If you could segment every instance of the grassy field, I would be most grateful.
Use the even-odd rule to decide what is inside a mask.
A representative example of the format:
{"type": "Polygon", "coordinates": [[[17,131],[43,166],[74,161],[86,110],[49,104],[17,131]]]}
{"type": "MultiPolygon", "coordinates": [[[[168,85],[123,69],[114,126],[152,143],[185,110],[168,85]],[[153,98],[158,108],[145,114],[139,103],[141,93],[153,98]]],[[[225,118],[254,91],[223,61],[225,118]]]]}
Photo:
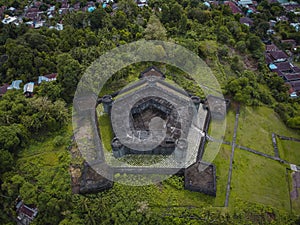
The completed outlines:
{"type": "Polygon", "coordinates": [[[288,136],[299,138],[299,133],[296,133],[295,131],[288,128],[285,125],[280,119],[276,113],[272,109],[265,107],[259,107],[255,108],[247,107],[242,107],[240,111],[239,124],[237,132],[237,144],[255,149],[255,150],[269,154],[274,156],[274,151],[272,143],[272,133],[275,133],[283,135],[288,136]]]}
{"type": "Polygon", "coordinates": [[[98,122],[102,144],[104,148],[104,150],[112,152],[111,142],[113,138],[113,132],[111,124],[109,115],[108,114],[103,112],[103,107],[101,103],[97,108],[97,112],[98,122]]]}
{"type": "Polygon", "coordinates": [[[287,140],[280,140],[278,137],[277,139],[277,143],[279,151],[279,154],[281,158],[291,163],[298,165],[300,165],[300,142],[291,141],[287,140]]]}
{"type": "Polygon", "coordinates": [[[222,145],[218,154],[213,163],[216,167],[217,183],[217,195],[215,199],[214,206],[219,207],[223,207],[225,202],[226,190],[227,179],[229,166],[231,147],[227,145],[222,145]]]}
{"type": "Polygon", "coordinates": [[[230,108],[227,113],[226,120],[226,130],[224,140],[227,141],[232,141],[234,129],[235,117],[235,109],[232,108],[234,107],[230,107],[230,108]]]}
{"type": "Polygon", "coordinates": [[[251,202],[259,203],[272,206],[279,209],[290,210],[288,186],[285,177],[286,167],[278,162],[237,149],[236,149],[234,157],[231,192],[229,203],[229,206],[234,206],[236,198],[251,202]]]}
{"type": "Polygon", "coordinates": [[[62,128],[60,132],[49,134],[40,140],[31,140],[27,148],[21,150],[18,155],[18,159],[16,162],[17,174],[20,174],[24,179],[19,191],[19,194],[26,203],[31,204],[35,204],[39,209],[44,208],[40,205],[42,201],[37,200],[42,194],[51,195],[53,192],[57,196],[71,195],[70,173],[68,169],[71,162],[71,156],[67,148],[71,142],[72,126],[68,126],[67,128],[62,128]],[[30,188],[27,188],[29,184],[30,188]]]}
{"type": "Polygon", "coordinates": [[[68,127],[64,128],[59,132],[56,132],[42,138],[43,139],[35,140],[31,140],[30,143],[27,148],[23,149],[17,156],[21,159],[33,159],[37,157],[42,157],[43,158],[45,163],[52,164],[56,164],[57,157],[56,157],[58,153],[64,151],[66,147],[70,142],[70,139],[72,135],[72,127],[71,123],[68,127]]]}

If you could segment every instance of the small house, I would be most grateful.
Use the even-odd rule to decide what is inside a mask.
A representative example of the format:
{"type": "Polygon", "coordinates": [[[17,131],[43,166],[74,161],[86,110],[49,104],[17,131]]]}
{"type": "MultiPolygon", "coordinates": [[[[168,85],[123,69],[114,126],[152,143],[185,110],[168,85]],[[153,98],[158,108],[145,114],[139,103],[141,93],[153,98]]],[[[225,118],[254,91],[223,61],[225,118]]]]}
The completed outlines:
{"type": "Polygon", "coordinates": [[[8,24],[17,22],[17,17],[13,17],[7,16],[9,17],[5,17],[2,21],[3,24],[8,24]]]}
{"type": "Polygon", "coordinates": [[[25,97],[32,97],[33,95],[34,86],[34,82],[30,82],[26,84],[25,83],[23,90],[24,88],[23,94],[24,92],[25,97]]]}
{"type": "Polygon", "coordinates": [[[11,85],[7,88],[9,90],[14,89],[19,90],[20,89],[20,85],[22,82],[22,80],[16,80],[14,81],[13,81],[11,85]]]}
{"type": "Polygon", "coordinates": [[[55,81],[57,77],[57,73],[54,73],[46,75],[42,76],[39,76],[38,79],[38,85],[40,85],[44,80],[44,82],[55,81]]]}
{"type": "Polygon", "coordinates": [[[290,86],[292,87],[295,92],[299,92],[300,90],[300,80],[298,81],[293,81],[289,82],[290,86]]]}
{"type": "Polygon", "coordinates": [[[277,50],[279,51],[271,51],[268,53],[271,58],[272,59],[274,63],[279,62],[284,62],[289,58],[287,54],[283,51],[281,50],[277,50]]]}
{"type": "Polygon", "coordinates": [[[300,73],[293,73],[289,74],[284,74],[284,76],[283,77],[286,82],[295,81],[300,80],[300,73]]]}
{"type": "Polygon", "coordinates": [[[35,208],[25,205],[23,201],[22,200],[18,202],[16,206],[16,210],[18,217],[17,215],[17,219],[21,224],[26,225],[30,224],[37,215],[38,211],[37,208],[33,207],[35,208]]]}
{"type": "Polygon", "coordinates": [[[239,2],[238,0],[238,5],[242,7],[247,7],[249,5],[253,5],[253,1],[251,0],[240,0],[239,2]]]}
{"type": "Polygon", "coordinates": [[[270,44],[265,46],[266,52],[279,51],[279,49],[276,45],[272,43],[273,44],[270,44]]]}
{"type": "Polygon", "coordinates": [[[245,25],[249,27],[253,25],[253,20],[251,18],[247,17],[241,17],[239,21],[240,21],[240,23],[245,25]]]}
{"type": "Polygon", "coordinates": [[[242,9],[241,11],[241,7],[240,9],[234,2],[229,1],[225,1],[224,4],[229,6],[232,13],[235,14],[243,14],[242,9]]]}
{"type": "Polygon", "coordinates": [[[5,84],[1,86],[0,87],[0,97],[1,97],[6,93],[8,88],[10,85],[9,84],[5,84]]]}

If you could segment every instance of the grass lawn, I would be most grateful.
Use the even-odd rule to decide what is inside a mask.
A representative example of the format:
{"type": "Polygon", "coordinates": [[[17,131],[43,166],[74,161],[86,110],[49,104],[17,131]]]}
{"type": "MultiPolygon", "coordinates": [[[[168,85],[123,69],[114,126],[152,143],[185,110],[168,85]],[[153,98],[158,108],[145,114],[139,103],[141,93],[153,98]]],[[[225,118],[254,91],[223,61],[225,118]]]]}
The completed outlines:
{"type": "Polygon", "coordinates": [[[225,202],[226,191],[226,187],[228,176],[228,172],[230,159],[231,147],[228,145],[222,145],[218,154],[213,163],[216,167],[217,183],[217,197],[216,195],[214,206],[223,207],[225,202]]]}
{"type": "Polygon", "coordinates": [[[149,193],[144,193],[148,200],[154,211],[160,212],[163,208],[168,207],[175,207],[173,206],[185,207],[189,206],[196,207],[200,207],[212,205],[214,201],[214,197],[209,196],[201,193],[188,191],[189,190],[184,190],[184,184],[182,178],[183,177],[173,176],[159,184],[155,185],[154,186],[149,193]]]}
{"type": "MultiPolygon", "coordinates": [[[[42,140],[31,140],[30,142],[25,149],[21,150],[18,155],[18,158],[22,159],[23,158],[33,158],[40,155],[44,157],[46,156],[44,155],[52,155],[58,152],[64,151],[64,150],[69,142],[70,142],[70,138],[72,134],[72,126],[71,124],[67,127],[62,129],[61,131],[52,133],[53,134],[43,135],[46,136],[42,138],[42,140]]],[[[48,163],[53,163],[53,162],[49,162],[51,161],[50,159],[48,163]]],[[[40,137],[37,137],[37,139],[41,139],[40,137]]]]}
{"type": "Polygon", "coordinates": [[[279,151],[279,154],[281,158],[291,163],[298,165],[300,165],[300,142],[291,141],[287,140],[280,140],[278,137],[277,139],[277,143],[279,151]]]}
{"type": "Polygon", "coordinates": [[[240,199],[244,201],[259,203],[272,206],[275,208],[282,209],[287,211],[290,210],[289,196],[288,185],[286,181],[286,167],[278,162],[247,152],[237,149],[235,151],[233,169],[230,197],[229,202],[229,206],[234,206],[236,200],[240,199]]]}
{"type": "MultiPolygon", "coordinates": [[[[33,140],[27,145],[28,147],[20,151],[18,155],[18,159],[16,163],[16,167],[23,177],[31,181],[36,179],[43,183],[42,188],[47,186],[45,177],[53,177],[57,175],[60,179],[65,179],[67,185],[71,188],[69,184],[70,176],[67,169],[65,170],[60,170],[61,174],[58,174],[58,168],[61,167],[68,168],[68,165],[70,165],[70,153],[67,149],[67,146],[70,144],[72,132],[72,127],[71,125],[66,128],[61,129],[59,132],[49,133],[46,137],[39,141],[33,140]]],[[[37,139],[41,139],[38,136],[37,139]]]]}
{"type": "Polygon", "coordinates": [[[242,107],[240,111],[239,124],[237,132],[237,144],[248,147],[253,148],[253,149],[267,154],[274,155],[274,151],[272,141],[272,133],[275,133],[287,136],[292,136],[298,138],[300,137],[295,131],[288,128],[285,125],[278,116],[271,108],[263,107],[252,108],[250,107],[242,107]]]}
{"type": "Polygon", "coordinates": [[[106,151],[112,151],[111,142],[113,138],[113,133],[112,128],[110,123],[110,119],[108,114],[104,114],[99,117],[99,123],[101,138],[103,146],[106,151]]]}
{"type": "Polygon", "coordinates": [[[232,108],[234,107],[230,107],[230,108],[227,113],[226,120],[226,130],[224,140],[227,141],[232,141],[234,129],[235,117],[235,113],[236,115],[235,109],[232,108]]]}
{"type": "Polygon", "coordinates": [[[112,151],[111,142],[113,138],[113,132],[111,124],[109,115],[108,114],[103,112],[103,107],[101,103],[99,106],[98,104],[97,110],[98,122],[100,133],[102,144],[104,148],[104,150],[111,152],[112,151]]]}

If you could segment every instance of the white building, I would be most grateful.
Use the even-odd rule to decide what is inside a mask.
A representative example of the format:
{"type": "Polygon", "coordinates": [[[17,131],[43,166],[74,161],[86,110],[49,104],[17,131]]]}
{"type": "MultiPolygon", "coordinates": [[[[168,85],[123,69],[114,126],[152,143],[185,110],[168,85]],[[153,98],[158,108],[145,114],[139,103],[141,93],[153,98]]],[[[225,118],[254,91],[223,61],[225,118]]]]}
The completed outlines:
{"type": "Polygon", "coordinates": [[[9,23],[17,22],[17,17],[11,17],[9,16],[7,17],[2,20],[3,25],[4,24],[11,24],[9,23]]]}

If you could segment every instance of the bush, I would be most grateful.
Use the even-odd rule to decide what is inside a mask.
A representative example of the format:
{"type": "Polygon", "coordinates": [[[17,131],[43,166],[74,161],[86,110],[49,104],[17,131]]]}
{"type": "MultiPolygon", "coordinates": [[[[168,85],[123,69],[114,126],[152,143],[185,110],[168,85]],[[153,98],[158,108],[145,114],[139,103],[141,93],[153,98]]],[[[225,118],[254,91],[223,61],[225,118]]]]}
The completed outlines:
{"type": "Polygon", "coordinates": [[[61,145],[65,144],[65,141],[63,137],[61,136],[56,136],[53,141],[53,146],[58,147],[63,146],[61,145]]]}

